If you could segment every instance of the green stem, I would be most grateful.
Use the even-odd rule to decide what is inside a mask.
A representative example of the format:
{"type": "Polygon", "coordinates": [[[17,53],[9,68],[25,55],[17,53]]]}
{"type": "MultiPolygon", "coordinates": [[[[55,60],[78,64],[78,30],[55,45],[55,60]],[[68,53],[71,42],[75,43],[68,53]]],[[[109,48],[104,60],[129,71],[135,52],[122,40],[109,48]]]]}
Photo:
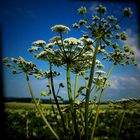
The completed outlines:
{"type": "Polygon", "coordinates": [[[117,140],[119,139],[119,137],[122,126],[124,120],[125,114],[127,112],[124,111],[121,119],[118,131],[116,139],[117,140]]]}
{"type": "Polygon", "coordinates": [[[67,134],[66,127],[64,121],[63,115],[60,108],[57,98],[55,94],[54,84],[53,81],[52,69],[52,65],[50,62],[50,70],[51,78],[50,76],[51,82],[52,92],[54,97],[55,103],[56,101],[57,108],[61,117],[62,125],[63,125],[64,133],[67,134]]]}
{"type": "Polygon", "coordinates": [[[77,94],[78,86],[78,82],[79,74],[77,73],[75,77],[75,81],[74,94],[74,102],[75,102],[77,94]]]}
{"type": "Polygon", "coordinates": [[[67,76],[66,74],[67,78],[67,86],[68,94],[70,105],[70,109],[72,117],[72,125],[73,123],[72,127],[75,134],[76,140],[79,140],[80,138],[78,130],[78,128],[76,120],[76,110],[74,108],[72,96],[71,84],[70,79],[70,64],[67,64],[66,68],[67,66],[67,76]]]}
{"type": "Polygon", "coordinates": [[[106,80],[104,81],[104,85],[101,91],[99,99],[98,105],[96,109],[96,113],[94,123],[92,129],[91,137],[90,140],[93,140],[94,135],[95,131],[95,129],[98,117],[100,108],[100,105],[102,101],[102,97],[103,97],[106,86],[108,80],[114,67],[114,64],[113,64],[108,73],[107,76],[106,80]]]}
{"type": "Polygon", "coordinates": [[[88,140],[88,120],[89,106],[89,100],[90,94],[92,83],[93,78],[94,74],[95,67],[96,57],[98,52],[98,48],[100,44],[100,40],[101,42],[100,38],[98,38],[96,44],[96,46],[93,58],[92,63],[92,65],[90,70],[90,74],[88,84],[88,88],[86,90],[86,95],[85,110],[85,140],[88,140]]]}
{"type": "Polygon", "coordinates": [[[51,106],[54,114],[56,115],[55,109],[53,103],[52,99],[52,95],[50,85],[51,85],[50,78],[48,78],[48,80],[49,88],[48,86],[50,96],[51,106]]]}
{"type": "Polygon", "coordinates": [[[61,140],[60,139],[59,137],[50,125],[46,118],[45,117],[42,111],[39,106],[38,104],[37,106],[37,102],[35,98],[34,93],[32,89],[32,87],[27,73],[25,73],[27,82],[28,84],[29,90],[32,98],[35,104],[36,108],[41,116],[45,123],[53,134],[57,139],[57,140],[61,140]]]}
{"type": "Polygon", "coordinates": [[[60,90],[60,86],[59,86],[57,91],[56,96],[58,96],[60,90]]]}

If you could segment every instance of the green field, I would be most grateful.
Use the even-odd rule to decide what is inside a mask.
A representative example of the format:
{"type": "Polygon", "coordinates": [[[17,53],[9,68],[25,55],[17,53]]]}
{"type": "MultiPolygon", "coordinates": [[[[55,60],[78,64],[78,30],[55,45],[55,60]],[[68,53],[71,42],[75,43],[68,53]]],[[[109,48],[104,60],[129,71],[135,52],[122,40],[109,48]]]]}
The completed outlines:
{"type": "MultiPolygon", "coordinates": [[[[134,103],[128,104],[119,104],[101,105],[101,109],[100,111],[96,129],[95,134],[95,140],[115,140],[120,121],[122,117],[123,112],[125,111],[125,115],[124,119],[119,138],[119,140],[125,140],[123,139],[130,140],[138,140],[140,137],[140,103],[132,104],[134,103]]],[[[35,105],[32,103],[24,103],[9,102],[5,103],[6,125],[6,133],[8,138],[21,139],[44,139],[49,140],[56,139],[52,135],[49,129],[45,126],[43,121],[38,113],[35,108],[35,105]]],[[[43,104],[42,106],[43,112],[53,128],[60,133],[61,133],[61,121],[60,116],[57,111],[56,107],[54,104],[55,111],[57,112],[57,116],[54,115],[51,104],[43,104]],[[57,130],[59,127],[59,131],[57,130]]],[[[94,120],[95,109],[90,106],[91,112],[89,124],[89,129],[92,124],[94,120]]],[[[84,127],[84,126],[81,116],[77,115],[77,121],[79,125],[79,129],[85,128],[84,127]]],[[[68,114],[64,113],[62,114],[66,117],[65,119],[66,125],[70,125],[71,122],[66,119],[68,114]]],[[[61,110],[65,109],[69,105],[61,105],[61,110]]],[[[84,111],[84,108],[81,110],[84,111]]],[[[66,138],[69,139],[71,138],[66,138]]]]}

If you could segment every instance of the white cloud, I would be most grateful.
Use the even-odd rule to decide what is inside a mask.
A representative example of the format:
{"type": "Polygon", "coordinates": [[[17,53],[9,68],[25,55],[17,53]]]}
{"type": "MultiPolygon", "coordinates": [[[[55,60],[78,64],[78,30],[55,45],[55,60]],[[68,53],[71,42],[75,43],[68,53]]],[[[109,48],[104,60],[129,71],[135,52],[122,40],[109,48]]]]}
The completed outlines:
{"type": "Polygon", "coordinates": [[[112,76],[110,79],[110,80],[112,84],[113,85],[109,88],[116,90],[125,90],[132,89],[130,90],[135,89],[133,90],[137,89],[140,89],[140,80],[137,78],[133,76],[127,75],[129,76],[124,75],[126,76],[119,75],[121,76],[112,76]]]}
{"type": "Polygon", "coordinates": [[[137,69],[138,68],[140,71],[140,55],[139,42],[139,35],[135,33],[129,28],[126,30],[126,32],[128,36],[127,40],[124,42],[127,43],[135,52],[136,59],[138,63],[137,69]]]}

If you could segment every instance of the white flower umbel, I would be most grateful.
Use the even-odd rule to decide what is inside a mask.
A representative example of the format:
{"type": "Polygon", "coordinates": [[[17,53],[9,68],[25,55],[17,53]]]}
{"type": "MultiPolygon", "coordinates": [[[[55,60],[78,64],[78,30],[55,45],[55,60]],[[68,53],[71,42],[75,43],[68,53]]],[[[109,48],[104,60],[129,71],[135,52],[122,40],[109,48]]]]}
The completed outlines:
{"type": "Polygon", "coordinates": [[[89,51],[87,51],[81,55],[83,56],[81,57],[87,57],[87,58],[91,57],[92,59],[93,55],[93,52],[89,51]]]}
{"type": "Polygon", "coordinates": [[[43,51],[41,52],[37,55],[36,56],[37,59],[40,59],[46,57],[47,53],[46,51],[43,51]]]}
{"type": "Polygon", "coordinates": [[[30,52],[37,51],[41,48],[40,47],[34,46],[33,46],[27,50],[30,52]]]}
{"type": "Polygon", "coordinates": [[[96,74],[101,75],[102,75],[107,73],[101,70],[99,70],[95,72],[96,74]]]}
{"type": "Polygon", "coordinates": [[[46,42],[43,40],[38,40],[32,43],[34,45],[46,45],[46,42]]]}
{"type": "Polygon", "coordinates": [[[46,49],[46,52],[53,55],[55,54],[53,50],[49,49],[46,49]]]}
{"type": "Polygon", "coordinates": [[[6,58],[3,58],[2,62],[4,63],[8,63],[9,62],[9,58],[8,57],[4,57],[6,58]]]}
{"type": "Polygon", "coordinates": [[[73,37],[69,37],[71,38],[66,38],[64,41],[64,43],[68,43],[70,45],[75,45],[82,44],[82,41],[73,37]]]}
{"type": "Polygon", "coordinates": [[[101,63],[97,58],[95,63],[97,64],[101,64],[101,63]]]}
{"type": "Polygon", "coordinates": [[[124,16],[129,17],[134,13],[132,11],[131,8],[124,8],[123,10],[124,16]]]}
{"type": "Polygon", "coordinates": [[[54,44],[55,43],[50,43],[45,46],[46,50],[48,48],[53,48],[54,44]]]}
{"type": "Polygon", "coordinates": [[[82,14],[86,14],[87,12],[87,11],[86,7],[81,6],[78,10],[79,13],[82,14]]]}
{"type": "Polygon", "coordinates": [[[97,12],[103,14],[107,11],[106,7],[105,7],[101,5],[99,5],[96,9],[97,12]]]}
{"type": "Polygon", "coordinates": [[[103,66],[100,62],[100,64],[97,64],[97,68],[99,69],[103,69],[104,68],[104,64],[103,66]]]}
{"type": "Polygon", "coordinates": [[[65,33],[69,31],[70,31],[69,27],[68,27],[64,25],[56,25],[52,27],[51,26],[51,30],[56,32],[59,33],[65,33]]]}
{"type": "Polygon", "coordinates": [[[59,36],[55,36],[51,38],[50,41],[50,42],[54,43],[59,41],[60,39],[61,41],[61,37],[59,36]]]}
{"type": "Polygon", "coordinates": [[[75,23],[71,26],[74,28],[79,28],[79,24],[75,23]]]}
{"type": "Polygon", "coordinates": [[[82,50],[83,48],[83,46],[78,45],[77,48],[78,50],[82,50]]]}
{"type": "Polygon", "coordinates": [[[95,42],[90,38],[86,38],[83,37],[79,39],[85,44],[87,45],[91,45],[95,42]]]}

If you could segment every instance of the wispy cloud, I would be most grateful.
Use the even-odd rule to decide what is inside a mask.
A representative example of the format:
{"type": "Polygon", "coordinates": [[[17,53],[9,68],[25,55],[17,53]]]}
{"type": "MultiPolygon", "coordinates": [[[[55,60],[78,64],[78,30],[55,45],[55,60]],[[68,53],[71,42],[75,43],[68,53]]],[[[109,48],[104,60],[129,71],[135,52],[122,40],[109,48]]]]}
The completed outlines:
{"type": "Polygon", "coordinates": [[[33,13],[33,11],[26,8],[22,8],[18,7],[17,9],[16,7],[16,12],[17,12],[25,16],[32,18],[36,17],[35,16],[33,13]]]}
{"type": "Polygon", "coordinates": [[[100,3],[97,1],[93,2],[92,1],[90,8],[89,6],[89,11],[93,14],[95,14],[96,10],[96,8],[100,3]]]}

